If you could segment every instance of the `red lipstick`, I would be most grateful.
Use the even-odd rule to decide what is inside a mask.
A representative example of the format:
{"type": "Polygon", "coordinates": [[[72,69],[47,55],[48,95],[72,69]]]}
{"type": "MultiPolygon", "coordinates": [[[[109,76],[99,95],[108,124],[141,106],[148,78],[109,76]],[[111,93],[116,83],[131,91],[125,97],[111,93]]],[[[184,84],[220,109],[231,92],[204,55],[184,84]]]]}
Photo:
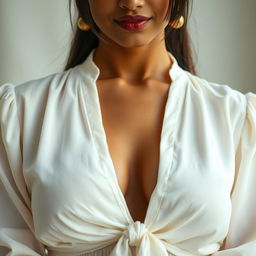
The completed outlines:
{"type": "Polygon", "coordinates": [[[151,18],[145,16],[139,15],[132,16],[130,15],[125,15],[115,20],[119,26],[120,25],[123,28],[131,31],[135,31],[143,29],[151,18]]]}
{"type": "Polygon", "coordinates": [[[117,21],[120,21],[133,22],[141,21],[150,19],[150,18],[145,16],[139,15],[133,15],[135,16],[130,15],[127,15],[123,16],[117,19],[117,21]]]}

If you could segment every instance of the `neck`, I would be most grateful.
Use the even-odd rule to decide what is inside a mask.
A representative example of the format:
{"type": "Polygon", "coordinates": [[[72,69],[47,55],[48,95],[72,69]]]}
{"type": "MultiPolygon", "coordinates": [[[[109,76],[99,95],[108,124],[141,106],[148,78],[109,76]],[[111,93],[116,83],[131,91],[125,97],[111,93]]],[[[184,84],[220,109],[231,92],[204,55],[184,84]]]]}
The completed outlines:
{"type": "Polygon", "coordinates": [[[166,48],[164,39],[162,39],[164,35],[159,35],[158,37],[148,44],[146,45],[136,47],[126,48],[111,42],[107,45],[104,41],[100,40],[99,44],[94,54],[93,60],[100,70],[99,80],[104,79],[108,79],[119,78],[126,81],[131,82],[140,83],[144,83],[150,80],[156,80],[161,82],[170,83],[169,71],[172,65],[172,61],[170,57],[166,48]]]}

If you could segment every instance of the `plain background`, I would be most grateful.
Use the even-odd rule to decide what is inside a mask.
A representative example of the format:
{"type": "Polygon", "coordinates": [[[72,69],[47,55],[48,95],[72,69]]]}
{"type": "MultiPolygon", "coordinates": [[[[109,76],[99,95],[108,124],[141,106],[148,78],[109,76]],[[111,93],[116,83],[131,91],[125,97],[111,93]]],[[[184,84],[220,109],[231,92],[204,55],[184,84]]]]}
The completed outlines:
{"type": "MultiPolygon", "coordinates": [[[[69,45],[72,34],[69,17],[67,0],[0,0],[0,84],[7,82],[18,84],[54,73],[62,70],[68,53],[69,45]]],[[[196,65],[199,76],[216,83],[227,84],[231,87],[245,93],[250,91],[256,93],[256,84],[254,76],[256,73],[256,67],[255,63],[256,55],[256,31],[255,27],[256,23],[256,0],[194,0],[192,14],[189,20],[190,28],[196,55],[196,65]]],[[[0,225],[16,226],[18,222],[23,225],[21,220],[16,216],[15,212],[11,210],[7,212],[10,223],[2,223],[0,218],[0,225]]],[[[0,191],[0,199],[6,196],[5,191],[0,191]]],[[[5,208],[12,209],[12,205],[6,203],[5,208]]]]}
{"type": "MultiPolygon", "coordinates": [[[[28,80],[35,79],[62,70],[68,53],[69,45],[72,34],[69,18],[68,7],[68,0],[0,0],[0,84],[7,82],[19,84],[28,80]]],[[[256,92],[256,85],[254,77],[256,70],[255,60],[256,58],[256,31],[255,27],[256,23],[256,0],[193,0],[192,14],[189,20],[191,34],[195,51],[195,58],[198,75],[212,82],[227,84],[231,87],[241,91],[245,93],[249,91],[256,92]]]]}

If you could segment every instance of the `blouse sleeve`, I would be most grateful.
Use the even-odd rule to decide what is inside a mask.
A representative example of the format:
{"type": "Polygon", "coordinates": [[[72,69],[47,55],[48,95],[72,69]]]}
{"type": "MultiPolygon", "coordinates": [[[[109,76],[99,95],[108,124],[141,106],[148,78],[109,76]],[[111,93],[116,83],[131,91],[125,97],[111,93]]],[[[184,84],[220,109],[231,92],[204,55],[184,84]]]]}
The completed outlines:
{"type": "Polygon", "coordinates": [[[256,95],[250,92],[245,95],[247,102],[245,117],[240,139],[236,153],[236,173],[231,196],[232,204],[232,213],[229,232],[226,238],[222,250],[213,254],[213,256],[256,256],[256,179],[256,95]]]}
{"type": "Polygon", "coordinates": [[[15,86],[11,84],[5,84],[0,87],[0,190],[2,193],[0,199],[1,210],[0,213],[0,255],[17,256],[32,256],[45,255],[44,247],[35,237],[30,202],[30,197],[26,188],[22,170],[22,154],[20,126],[17,108],[17,102],[15,94],[15,86]],[[13,220],[13,216],[17,216],[14,222],[13,220]]]}

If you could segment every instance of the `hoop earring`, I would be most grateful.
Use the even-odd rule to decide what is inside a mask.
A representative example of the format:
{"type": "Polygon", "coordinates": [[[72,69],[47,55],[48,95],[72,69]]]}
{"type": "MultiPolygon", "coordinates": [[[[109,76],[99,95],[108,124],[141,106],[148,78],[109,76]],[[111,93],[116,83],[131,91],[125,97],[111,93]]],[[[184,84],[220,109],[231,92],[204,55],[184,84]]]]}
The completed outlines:
{"type": "Polygon", "coordinates": [[[83,31],[87,31],[91,29],[91,28],[88,24],[84,22],[84,20],[80,17],[77,22],[77,25],[79,29],[83,31]]]}
{"type": "Polygon", "coordinates": [[[169,24],[172,28],[177,29],[181,28],[184,24],[184,17],[182,16],[181,15],[179,19],[174,21],[175,22],[170,22],[169,24]]]}

